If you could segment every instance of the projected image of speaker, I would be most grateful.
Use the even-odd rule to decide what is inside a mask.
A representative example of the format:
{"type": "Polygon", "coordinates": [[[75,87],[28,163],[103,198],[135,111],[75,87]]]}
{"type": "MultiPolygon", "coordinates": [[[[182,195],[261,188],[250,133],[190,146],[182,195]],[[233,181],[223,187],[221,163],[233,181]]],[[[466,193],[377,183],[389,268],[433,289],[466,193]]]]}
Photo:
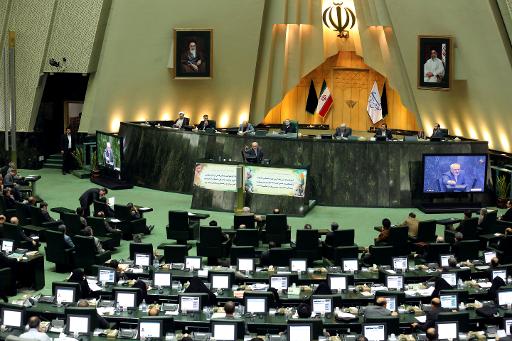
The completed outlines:
{"type": "Polygon", "coordinates": [[[97,155],[97,163],[100,169],[105,169],[113,171],[120,173],[122,169],[122,161],[123,141],[122,137],[115,134],[98,131],[96,133],[97,155]]]}

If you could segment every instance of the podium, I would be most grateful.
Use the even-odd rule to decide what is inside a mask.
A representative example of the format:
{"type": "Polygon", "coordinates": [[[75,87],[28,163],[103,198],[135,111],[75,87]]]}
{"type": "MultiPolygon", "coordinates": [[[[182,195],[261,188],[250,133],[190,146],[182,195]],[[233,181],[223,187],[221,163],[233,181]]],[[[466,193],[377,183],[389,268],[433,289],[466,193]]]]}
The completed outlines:
{"type": "MultiPolygon", "coordinates": [[[[284,213],[290,216],[305,216],[316,202],[310,198],[307,182],[309,167],[302,167],[267,165],[243,164],[235,162],[217,162],[209,161],[198,161],[195,167],[192,191],[192,203],[191,208],[204,210],[234,212],[237,207],[237,191],[242,185],[243,195],[243,206],[251,207],[251,212],[259,214],[267,214],[275,208],[279,208],[284,213]],[[242,184],[237,182],[237,170],[242,169],[242,184]]],[[[240,181],[240,172],[238,177],[240,181]]]]}

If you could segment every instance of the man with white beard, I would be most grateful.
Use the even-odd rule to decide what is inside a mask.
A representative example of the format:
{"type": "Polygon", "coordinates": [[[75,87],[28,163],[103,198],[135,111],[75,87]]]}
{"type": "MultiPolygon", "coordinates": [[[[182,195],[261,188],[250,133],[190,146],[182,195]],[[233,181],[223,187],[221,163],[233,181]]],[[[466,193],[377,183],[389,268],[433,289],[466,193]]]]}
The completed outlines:
{"type": "Polygon", "coordinates": [[[424,66],[424,82],[433,83],[439,83],[443,81],[445,70],[443,62],[437,57],[437,53],[434,49],[431,52],[431,58],[427,60],[424,66]]]}
{"type": "Polygon", "coordinates": [[[188,43],[188,47],[186,51],[182,54],[181,59],[182,71],[188,73],[201,73],[205,71],[205,66],[203,58],[197,47],[197,42],[192,40],[188,43]]]}

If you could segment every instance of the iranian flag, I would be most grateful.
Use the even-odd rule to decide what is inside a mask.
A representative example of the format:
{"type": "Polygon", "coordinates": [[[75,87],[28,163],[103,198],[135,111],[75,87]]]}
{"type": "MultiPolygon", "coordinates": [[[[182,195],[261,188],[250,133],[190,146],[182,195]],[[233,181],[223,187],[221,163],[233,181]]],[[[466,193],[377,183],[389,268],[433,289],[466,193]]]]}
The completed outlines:
{"type": "Polygon", "coordinates": [[[322,86],[322,87],[318,101],[318,104],[315,112],[319,114],[322,118],[326,116],[326,115],[329,111],[333,103],[333,99],[331,95],[330,91],[327,86],[326,82],[324,79],[322,86]]]}

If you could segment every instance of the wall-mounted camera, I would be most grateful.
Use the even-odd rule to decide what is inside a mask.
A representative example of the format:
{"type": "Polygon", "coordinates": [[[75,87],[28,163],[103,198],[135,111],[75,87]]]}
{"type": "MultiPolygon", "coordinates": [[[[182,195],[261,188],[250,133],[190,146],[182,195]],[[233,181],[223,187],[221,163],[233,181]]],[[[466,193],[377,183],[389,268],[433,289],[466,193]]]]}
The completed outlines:
{"type": "Polygon", "coordinates": [[[53,58],[50,58],[48,62],[50,66],[57,68],[59,72],[64,72],[66,68],[67,64],[67,60],[64,56],[61,60],[57,60],[53,58]]]}

